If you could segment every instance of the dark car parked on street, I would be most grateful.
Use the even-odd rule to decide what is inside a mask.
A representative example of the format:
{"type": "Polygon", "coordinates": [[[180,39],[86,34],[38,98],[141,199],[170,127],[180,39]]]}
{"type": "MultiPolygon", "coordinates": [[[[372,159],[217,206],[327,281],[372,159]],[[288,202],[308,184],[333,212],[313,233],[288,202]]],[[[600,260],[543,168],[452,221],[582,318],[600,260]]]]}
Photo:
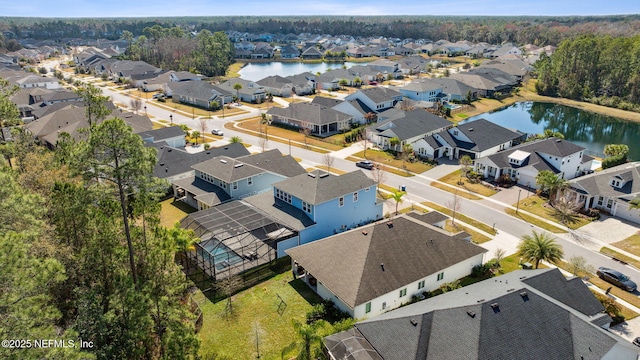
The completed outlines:
{"type": "Polygon", "coordinates": [[[356,166],[359,167],[366,169],[371,170],[374,168],[374,164],[371,162],[367,160],[363,160],[365,161],[360,161],[356,162],[356,166]]]}
{"type": "Polygon", "coordinates": [[[615,285],[630,292],[634,292],[637,288],[636,283],[632,281],[625,275],[615,270],[603,267],[599,267],[596,273],[599,278],[615,285]]]}

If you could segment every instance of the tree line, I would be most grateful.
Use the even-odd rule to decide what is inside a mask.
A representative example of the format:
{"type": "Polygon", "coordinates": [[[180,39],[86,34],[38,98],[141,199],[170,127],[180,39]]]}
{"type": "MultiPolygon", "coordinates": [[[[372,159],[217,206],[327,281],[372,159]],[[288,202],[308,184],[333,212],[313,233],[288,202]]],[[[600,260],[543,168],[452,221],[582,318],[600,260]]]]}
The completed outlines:
{"type": "Polygon", "coordinates": [[[258,34],[266,33],[285,34],[316,33],[320,34],[362,36],[384,36],[389,37],[456,41],[463,40],[496,44],[506,42],[513,42],[521,45],[529,43],[541,46],[558,44],[565,39],[587,33],[615,36],[634,35],[640,32],[640,15],[613,15],[609,16],[516,16],[502,17],[492,16],[322,16],[292,16],[256,17],[250,16],[157,18],[153,20],[129,18],[109,19],[86,18],[74,19],[51,19],[0,17],[0,30],[10,30],[20,38],[30,37],[38,39],[88,38],[95,39],[103,38],[115,40],[126,30],[137,36],[143,34],[144,29],[157,25],[170,28],[175,26],[192,31],[208,30],[212,32],[233,30],[258,34]]]}
{"type": "Polygon", "coordinates": [[[540,59],[535,65],[537,80],[536,89],[538,93],[550,96],[556,96],[634,111],[640,111],[640,36],[615,37],[599,35],[584,35],[563,41],[554,54],[550,56],[542,55],[540,59]]]}
{"type": "Polygon", "coordinates": [[[120,118],[106,119],[103,97],[81,89],[92,121],[82,140],[74,140],[63,132],[55,152],[36,145],[30,134],[17,128],[13,133],[15,142],[0,145],[0,181],[3,185],[0,189],[0,275],[0,334],[3,339],[47,339],[92,341],[92,347],[40,348],[0,348],[0,358],[40,359],[45,358],[83,359],[191,359],[197,356],[199,341],[195,332],[194,316],[189,309],[189,294],[185,279],[174,259],[176,254],[189,248],[196,239],[192,232],[175,227],[167,228],[160,225],[160,200],[169,185],[151,175],[156,159],[155,150],[144,146],[142,141],[120,118]]]}
{"type": "Polygon", "coordinates": [[[226,34],[222,32],[213,33],[208,30],[202,30],[195,36],[179,27],[164,28],[158,24],[144,29],[142,35],[134,39],[134,34],[125,30],[121,37],[128,42],[126,57],[132,60],[141,60],[161,68],[198,73],[207,76],[222,76],[226,74],[226,70],[234,61],[234,48],[226,34]]]}

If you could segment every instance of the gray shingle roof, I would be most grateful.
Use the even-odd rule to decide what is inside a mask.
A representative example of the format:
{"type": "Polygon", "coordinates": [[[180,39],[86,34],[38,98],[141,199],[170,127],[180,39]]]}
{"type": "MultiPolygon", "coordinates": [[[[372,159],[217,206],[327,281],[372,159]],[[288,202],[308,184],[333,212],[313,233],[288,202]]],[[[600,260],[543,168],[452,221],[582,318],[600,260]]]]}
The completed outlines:
{"type": "Polygon", "coordinates": [[[391,132],[401,140],[404,140],[418,136],[422,134],[426,134],[452,126],[451,122],[443,118],[420,109],[404,111],[404,117],[380,122],[371,126],[373,128],[380,132],[384,132],[378,129],[391,123],[393,127],[385,131],[391,132]]]}
{"type": "Polygon", "coordinates": [[[360,90],[359,91],[374,102],[377,103],[381,103],[386,101],[390,101],[393,97],[400,97],[403,95],[398,92],[394,90],[388,88],[382,87],[374,87],[360,90]]]}
{"type": "Polygon", "coordinates": [[[288,254],[338,297],[348,305],[353,307],[388,293],[467,259],[486,252],[483,248],[464,240],[467,234],[463,233],[452,236],[445,232],[409,217],[401,216],[391,220],[392,226],[385,222],[369,225],[302,246],[287,250],[288,254]],[[379,264],[384,263],[384,271],[379,264]]]}
{"type": "Polygon", "coordinates": [[[323,171],[317,170],[312,172],[301,174],[273,184],[273,186],[302,200],[310,204],[317,205],[336,198],[347,195],[362,189],[376,185],[374,181],[366,176],[361,170],[358,170],[338,176],[330,174],[323,171]]]}
{"type": "Polygon", "coordinates": [[[558,157],[565,157],[579,152],[585,150],[585,148],[565,140],[550,138],[532,142],[528,142],[489,156],[488,157],[495,165],[502,168],[507,167],[518,168],[528,166],[532,167],[539,171],[548,170],[556,173],[561,172],[546,161],[540,154],[547,154],[558,157]],[[518,150],[530,153],[530,155],[520,166],[514,165],[509,162],[509,156],[518,150]]]}
{"type": "Polygon", "coordinates": [[[323,125],[351,120],[354,117],[332,109],[322,105],[304,102],[306,103],[292,103],[289,107],[285,108],[272,107],[267,113],[273,115],[309,122],[318,125],[323,125]]]}
{"type": "Polygon", "coordinates": [[[570,180],[570,184],[572,188],[580,192],[589,194],[615,198],[621,198],[629,200],[640,194],[640,162],[634,162],[619,165],[602,171],[580,177],[570,180]],[[612,177],[621,174],[625,174],[625,177],[630,178],[622,188],[616,188],[609,184],[612,177]]]}
{"type": "MultiPolygon", "coordinates": [[[[570,284],[561,284],[565,280],[557,269],[542,269],[538,270],[521,270],[487,280],[404,307],[356,324],[354,333],[363,337],[351,343],[352,348],[337,348],[346,354],[372,348],[385,360],[462,359],[636,359],[638,352],[631,344],[590,323],[592,318],[570,307],[574,305],[580,307],[581,295],[576,299],[569,299],[579,287],[581,292],[590,292],[580,280],[569,280],[570,284]],[[560,302],[553,299],[565,299],[567,303],[560,302]]],[[[598,301],[591,295],[589,301],[598,301]]]]}
{"type": "Polygon", "coordinates": [[[221,156],[193,165],[193,169],[209,174],[216,178],[229,183],[250,177],[261,173],[270,172],[285,176],[286,177],[293,176],[306,172],[291,156],[282,156],[282,154],[278,149],[274,149],[256,154],[239,157],[235,159],[225,156],[221,156]]]}
{"type": "Polygon", "coordinates": [[[145,131],[138,134],[144,139],[152,139],[151,142],[156,142],[171,138],[180,136],[184,136],[185,134],[184,130],[178,126],[171,126],[167,127],[164,127],[157,129],[145,131]]]}
{"type": "Polygon", "coordinates": [[[196,153],[189,153],[183,150],[170,147],[164,142],[159,142],[154,144],[148,143],[146,145],[157,149],[157,162],[153,171],[155,177],[162,178],[166,178],[191,171],[193,165],[206,161],[219,156],[226,156],[232,158],[249,155],[249,152],[245,146],[239,143],[234,143],[219,147],[211,148],[208,150],[196,153]]]}
{"type": "Polygon", "coordinates": [[[278,199],[275,199],[272,191],[268,191],[262,193],[244,198],[243,201],[256,207],[277,221],[295,230],[300,231],[315,224],[303,211],[293,206],[278,199]]]}
{"type": "Polygon", "coordinates": [[[311,102],[312,104],[316,104],[327,107],[327,108],[331,108],[344,102],[344,101],[339,99],[326,97],[321,95],[317,96],[315,96],[311,102]]]}
{"type": "MultiPolygon", "coordinates": [[[[457,130],[464,134],[472,141],[473,145],[470,150],[481,151],[486,150],[512,140],[520,138],[522,134],[493,123],[485,119],[479,119],[474,121],[458,125],[457,130]]],[[[457,146],[465,148],[463,143],[457,141],[457,146]]]]}

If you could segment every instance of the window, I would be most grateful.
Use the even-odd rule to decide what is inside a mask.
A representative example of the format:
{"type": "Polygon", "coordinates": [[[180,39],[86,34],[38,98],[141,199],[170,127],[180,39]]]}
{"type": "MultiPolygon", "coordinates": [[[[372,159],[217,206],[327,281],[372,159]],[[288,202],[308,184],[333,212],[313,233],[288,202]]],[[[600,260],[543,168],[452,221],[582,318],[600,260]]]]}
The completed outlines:
{"type": "Polygon", "coordinates": [[[369,303],[366,303],[365,308],[365,312],[367,313],[371,312],[371,302],[367,302],[369,303]]]}
{"type": "Polygon", "coordinates": [[[358,200],[358,192],[354,192],[353,195],[353,202],[357,202],[358,200]]]}
{"type": "Polygon", "coordinates": [[[247,178],[247,185],[250,186],[253,184],[253,180],[252,177],[248,177],[250,178],[247,178]]]}
{"type": "Polygon", "coordinates": [[[609,209],[613,208],[612,207],[613,201],[612,199],[608,199],[606,207],[609,209]]]}
{"type": "Polygon", "coordinates": [[[418,289],[421,289],[425,287],[425,280],[423,280],[419,282],[418,285],[418,289]]]}
{"type": "Polygon", "coordinates": [[[437,281],[443,280],[444,276],[444,272],[440,273],[437,276],[437,281]]]}
{"type": "Polygon", "coordinates": [[[281,189],[276,189],[276,198],[280,199],[290,204],[291,204],[292,200],[291,199],[291,195],[287,193],[280,190],[281,189]]]}
{"type": "Polygon", "coordinates": [[[598,199],[597,204],[600,206],[604,205],[603,204],[603,199],[605,199],[601,196],[599,196],[598,199]]]}
{"type": "Polygon", "coordinates": [[[302,203],[302,207],[303,211],[308,212],[306,213],[311,213],[312,211],[312,205],[307,203],[303,201],[302,203]]]}
{"type": "Polygon", "coordinates": [[[237,190],[238,188],[238,182],[236,181],[237,182],[233,182],[233,190],[237,190]]]}
{"type": "Polygon", "coordinates": [[[344,204],[344,197],[340,197],[339,200],[339,207],[342,207],[344,204]]]}
{"type": "Polygon", "coordinates": [[[400,297],[402,297],[406,296],[407,290],[405,287],[404,289],[400,290],[400,297]]]}

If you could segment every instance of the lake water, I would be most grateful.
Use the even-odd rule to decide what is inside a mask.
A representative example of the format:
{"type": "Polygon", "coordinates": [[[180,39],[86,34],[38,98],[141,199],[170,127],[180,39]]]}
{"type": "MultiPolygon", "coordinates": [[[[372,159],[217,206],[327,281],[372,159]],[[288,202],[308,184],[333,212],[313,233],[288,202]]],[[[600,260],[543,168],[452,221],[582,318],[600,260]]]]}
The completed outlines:
{"type": "Polygon", "coordinates": [[[564,134],[565,139],[582,146],[595,153],[602,154],[606,144],[626,144],[630,147],[629,160],[640,160],[640,123],[632,122],[617,118],[585,111],[575,108],[557,104],[534,102],[519,102],[494,112],[482,114],[468,119],[461,123],[483,118],[499,125],[531,134],[543,133],[546,128],[564,134]]]}
{"type": "Polygon", "coordinates": [[[344,66],[349,68],[355,65],[366,65],[366,63],[361,64],[352,62],[336,63],[313,63],[291,62],[265,62],[263,63],[249,63],[239,71],[241,78],[253,81],[257,81],[269,76],[278,75],[284,77],[300,74],[306,72],[310,72],[314,74],[318,72],[323,73],[330,69],[338,69],[344,66]]]}

